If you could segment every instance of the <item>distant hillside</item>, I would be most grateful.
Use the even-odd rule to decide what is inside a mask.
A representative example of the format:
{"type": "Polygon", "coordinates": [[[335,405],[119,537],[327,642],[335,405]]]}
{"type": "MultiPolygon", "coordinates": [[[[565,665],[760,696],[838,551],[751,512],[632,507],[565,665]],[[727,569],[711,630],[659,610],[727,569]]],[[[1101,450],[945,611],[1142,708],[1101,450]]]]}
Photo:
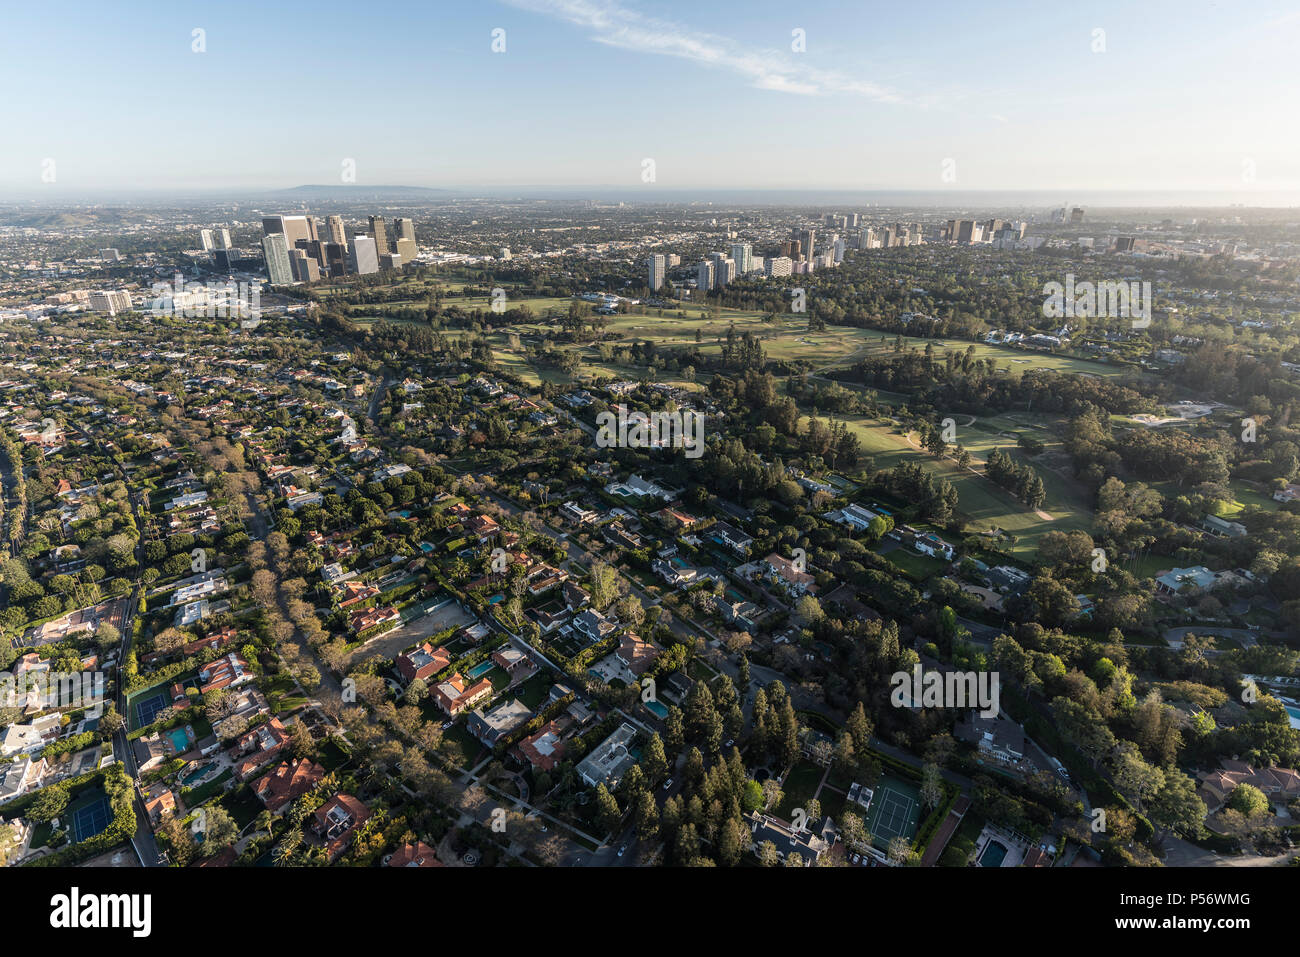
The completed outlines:
{"type": "Polygon", "coordinates": [[[320,200],[339,202],[353,201],[357,202],[368,201],[425,200],[445,198],[455,191],[445,189],[413,186],[387,185],[370,186],[350,185],[303,185],[294,188],[272,191],[264,195],[279,199],[303,201],[320,200]]]}

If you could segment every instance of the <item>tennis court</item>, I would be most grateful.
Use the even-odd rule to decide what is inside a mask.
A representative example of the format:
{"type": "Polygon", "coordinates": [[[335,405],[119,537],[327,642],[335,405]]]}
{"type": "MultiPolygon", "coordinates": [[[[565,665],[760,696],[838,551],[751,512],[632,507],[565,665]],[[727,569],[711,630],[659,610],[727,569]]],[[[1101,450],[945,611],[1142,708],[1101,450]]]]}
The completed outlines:
{"type": "Polygon", "coordinates": [[[75,841],[79,843],[104,831],[108,826],[110,819],[110,807],[107,797],[101,792],[95,792],[87,802],[72,812],[72,823],[75,841]]]}
{"type": "Polygon", "coordinates": [[[137,727],[144,727],[152,723],[158,714],[167,707],[167,698],[162,692],[157,692],[135,703],[137,718],[137,727]]]}
{"type": "Polygon", "coordinates": [[[906,783],[891,777],[884,777],[875,791],[867,817],[866,827],[883,847],[895,838],[901,836],[909,840],[914,839],[919,829],[920,804],[918,791],[906,783]]]}

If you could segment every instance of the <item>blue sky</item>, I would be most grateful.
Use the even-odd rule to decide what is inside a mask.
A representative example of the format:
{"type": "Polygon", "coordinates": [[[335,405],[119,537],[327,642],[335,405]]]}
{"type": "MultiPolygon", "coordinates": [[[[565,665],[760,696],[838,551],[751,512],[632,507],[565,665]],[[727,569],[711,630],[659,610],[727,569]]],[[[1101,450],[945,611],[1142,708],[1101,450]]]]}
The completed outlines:
{"type": "Polygon", "coordinates": [[[1207,189],[1252,191],[1300,188],[1300,85],[1293,61],[1300,44],[1300,7],[1282,2],[993,2],[833,3],[576,0],[267,3],[232,0],[220,4],[56,2],[10,6],[0,40],[1,128],[0,192],[124,189],[266,188],[340,182],[344,160],[355,160],[357,183],[441,186],[570,185],[689,188],[1207,189]],[[192,52],[194,28],[205,30],[206,53],[192,52]],[[505,30],[505,53],[490,49],[495,28],[505,30]],[[40,182],[46,159],[55,160],[55,183],[40,182]],[[655,183],[641,182],[645,159],[654,159],[655,183]],[[791,50],[795,29],[804,30],[806,50],[791,50]],[[1096,29],[1104,31],[1105,52],[1093,52],[1096,29]]]}

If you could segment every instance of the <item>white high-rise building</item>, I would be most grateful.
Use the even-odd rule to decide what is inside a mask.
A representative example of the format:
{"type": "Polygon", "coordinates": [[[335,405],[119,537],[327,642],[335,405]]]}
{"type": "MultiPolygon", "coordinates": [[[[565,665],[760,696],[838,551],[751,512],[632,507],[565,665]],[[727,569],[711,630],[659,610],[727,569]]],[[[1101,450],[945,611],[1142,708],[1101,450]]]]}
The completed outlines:
{"type": "Polygon", "coordinates": [[[203,251],[212,251],[214,248],[213,233],[211,229],[202,229],[200,234],[203,251]]]}
{"type": "Polygon", "coordinates": [[[374,236],[358,235],[353,237],[350,245],[349,254],[352,272],[356,274],[366,274],[378,272],[379,268],[378,256],[376,250],[376,242],[374,236]]]}
{"type": "Polygon", "coordinates": [[[737,274],[736,264],[734,260],[718,253],[714,261],[714,285],[716,289],[723,289],[733,281],[737,274]]]}
{"type": "Polygon", "coordinates": [[[648,284],[651,291],[657,291],[663,284],[665,278],[666,258],[663,254],[653,254],[647,259],[648,273],[648,284]]]}
{"type": "Polygon", "coordinates": [[[216,232],[217,244],[217,249],[231,249],[232,247],[230,234],[228,228],[221,228],[216,232]]]}
{"type": "Polygon", "coordinates": [[[270,233],[263,237],[262,244],[268,276],[272,285],[288,285],[294,282],[294,277],[289,252],[289,248],[286,236],[282,233],[270,233]]]}
{"type": "Polygon", "coordinates": [[[706,292],[712,289],[714,284],[714,263],[707,261],[702,261],[696,266],[697,287],[700,292],[706,292]]]}
{"type": "Polygon", "coordinates": [[[766,273],[768,277],[790,276],[792,273],[793,261],[790,257],[780,256],[768,258],[766,262],[766,273]]]}
{"type": "Polygon", "coordinates": [[[840,237],[836,237],[833,247],[834,263],[842,263],[845,253],[846,245],[844,239],[840,237]]]}
{"type": "Polygon", "coordinates": [[[752,244],[747,243],[732,243],[731,248],[731,258],[735,261],[736,275],[743,275],[753,270],[752,244]]]}

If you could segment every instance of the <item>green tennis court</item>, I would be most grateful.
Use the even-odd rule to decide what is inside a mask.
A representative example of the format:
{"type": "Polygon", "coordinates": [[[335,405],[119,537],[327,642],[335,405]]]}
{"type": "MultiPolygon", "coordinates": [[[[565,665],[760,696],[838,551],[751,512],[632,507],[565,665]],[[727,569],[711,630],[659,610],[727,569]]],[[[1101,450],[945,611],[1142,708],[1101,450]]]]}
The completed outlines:
{"type": "Polygon", "coordinates": [[[885,847],[895,838],[901,836],[909,840],[914,839],[919,830],[920,804],[919,790],[910,784],[885,774],[876,788],[867,815],[866,828],[874,837],[878,846],[885,847]]]}

